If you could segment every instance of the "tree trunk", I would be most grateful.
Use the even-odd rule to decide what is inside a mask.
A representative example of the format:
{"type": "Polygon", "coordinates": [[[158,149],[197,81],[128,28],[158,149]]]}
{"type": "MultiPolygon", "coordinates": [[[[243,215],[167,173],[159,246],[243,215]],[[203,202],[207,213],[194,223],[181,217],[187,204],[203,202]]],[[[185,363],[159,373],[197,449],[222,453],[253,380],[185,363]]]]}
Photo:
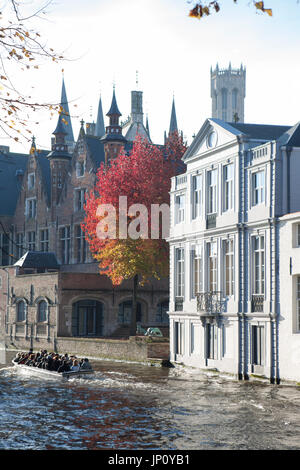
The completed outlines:
{"type": "Polygon", "coordinates": [[[137,297],[138,279],[138,275],[135,275],[133,279],[133,291],[132,306],[132,310],[130,328],[130,336],[135,336],[136,334],[137,324],[136,326],[137,320],[137,297]]]}

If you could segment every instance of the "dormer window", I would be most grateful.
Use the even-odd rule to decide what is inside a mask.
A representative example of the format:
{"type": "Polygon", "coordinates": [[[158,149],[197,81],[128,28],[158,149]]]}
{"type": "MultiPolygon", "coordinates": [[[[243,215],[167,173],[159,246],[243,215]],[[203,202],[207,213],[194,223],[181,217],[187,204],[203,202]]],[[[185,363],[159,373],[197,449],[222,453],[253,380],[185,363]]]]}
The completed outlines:
{"type": "Polygon", "coordinates": [[[35,184],[35,173],[29,173],[28,176],[28,189],[30,190],[34,188],[35,184]]]}
{"type": "Polygon", "coordinates": [[[77,177],[81,177],[84,176],[85,168],[85,162],[83,161],[81,161],[76,163],[76,175],[77,177]]]}
{"type": "Polygon", "coordinates": [[[36,216],[36,211],[37,207],[36,204],[36,200],[35,198],[31,198],[26,200],[26,215],[28,219],[37,217],[36,216]]]}

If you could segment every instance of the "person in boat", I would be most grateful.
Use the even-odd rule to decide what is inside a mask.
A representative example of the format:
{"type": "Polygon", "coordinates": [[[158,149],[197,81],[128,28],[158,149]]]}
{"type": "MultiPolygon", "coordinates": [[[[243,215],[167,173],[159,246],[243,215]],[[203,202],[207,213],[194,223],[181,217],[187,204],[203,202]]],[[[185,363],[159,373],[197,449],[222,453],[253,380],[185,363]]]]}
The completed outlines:
{"type": "Polygon", "coordinates": [[[68,361],[64,360],[63,359],[62,364],[58,369],[57,372],[60,373],[65,372],[69,372],[71,369],[69,363],[68,365],[68,361]]]}
{"type": "Polygon", "coordinates": [[[92,370],[92,367],[88,359],[89,358],[84,358],[82,362],[80,368],[82,370],[92,370]]]}
{"type": "Polygon", "coordinates": [[[71,371],[72,371],[76,372],[80,370],[80,366],[79,365],[78,360],[75,359],[73,362],[73,365],[71,367],[71,371]]]}

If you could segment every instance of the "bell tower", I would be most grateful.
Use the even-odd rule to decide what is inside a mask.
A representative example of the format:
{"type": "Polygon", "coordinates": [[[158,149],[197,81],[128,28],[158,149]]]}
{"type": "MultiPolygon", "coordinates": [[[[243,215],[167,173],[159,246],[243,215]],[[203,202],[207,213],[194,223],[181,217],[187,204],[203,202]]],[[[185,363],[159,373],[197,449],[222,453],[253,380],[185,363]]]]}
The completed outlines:
{"type": "Polygon", "coordinates": [[[245,91],[246,79],[246,68],[242,66],[238,69],[233,69],[230,62],[228,69],[219,69],[218,64],[216,66],[215,70],[210,69],[211,79],[212,117],[229,122],[244,122],[244,101],[246,93],[245,91]]]}

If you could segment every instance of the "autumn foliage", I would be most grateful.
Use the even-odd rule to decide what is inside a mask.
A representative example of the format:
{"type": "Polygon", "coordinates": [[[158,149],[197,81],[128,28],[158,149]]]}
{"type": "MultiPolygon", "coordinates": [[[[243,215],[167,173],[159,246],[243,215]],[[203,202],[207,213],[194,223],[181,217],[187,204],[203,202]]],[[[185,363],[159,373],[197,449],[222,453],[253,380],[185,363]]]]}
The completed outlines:
{"type": "MultiPolygon", "coordinates": [[[[162,236],[161,229],[159,238],[155,239],[151,238],[151,209],[151,205],[156,204],[160,205],[165,204],[169,206],[169,196],[171,177],[176,173],[176,164],[182,156],[185,146],[174,138],[173,142],[166,148],[161,148],[148,143],[138,136],[129,155],[123,152],[114,160],[108,168],[103,165],[98,169],[96,187],[87,197],[85,208],[86,216],[83,226],[91,253],[99,262],[100,271],[105,273],[115,285],[119,284],[125,279],[130,279],[139,274],[142,283],[151,277],[159,279],[168,275],[169,267],[169,257],[168,244],[162,236]],[[120,238],[119,196],[127,196],[127,208],[135,204],[142,204],[147,210],[146,220],[142,220],[143,225],[147,224],[147,232],[137,239],[133,239],[129,236],[125,238],[120,238]],[[110,204],[116,209],[116,238],[99,239],[97,235],[97,225],[105,216],[97,217],[97,208],[102,204],[110,204]]],[[[140,214],[136,216],[126,214],[127,228],[134,224],[140,214]]]]}
{"type": "MultiPolygon", "coordinates": [[[[189,11],[189,16],[194,18],[201,19],[202,17],[209,16],[213,12],[219,12],[221,7],[220,6],[220,2],[216,0],[211,1],[207,1],[197,2],[193,8],[189,11]]],[[[254,7],[259,11],[266,13],[270,16],[272,16],[272,9],[268,8],[265,8],[264,1],[258,1],[252,0],[254,7]]],[[[237,0],[233,0],[234,3],[237,3],[237,0]]]]}

